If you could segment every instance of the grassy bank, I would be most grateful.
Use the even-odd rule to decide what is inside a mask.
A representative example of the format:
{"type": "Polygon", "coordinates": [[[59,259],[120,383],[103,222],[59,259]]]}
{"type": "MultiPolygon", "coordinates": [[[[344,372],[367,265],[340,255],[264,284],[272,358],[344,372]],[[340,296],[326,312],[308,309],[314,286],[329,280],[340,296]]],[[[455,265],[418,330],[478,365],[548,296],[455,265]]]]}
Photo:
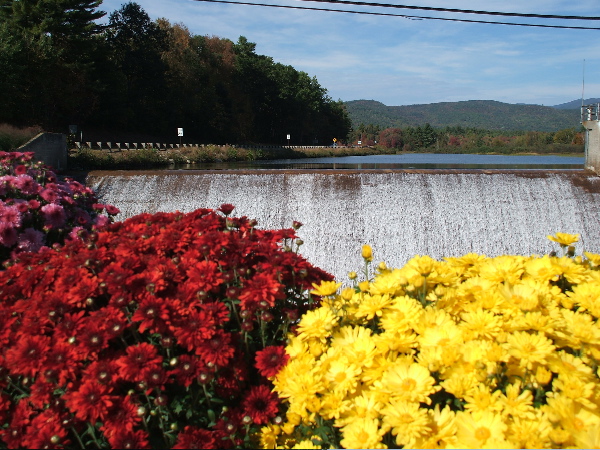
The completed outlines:
{"type": "MultiPolygon", "coordinates": [[[[145,169],[167,167],[174,165],[204,163],[308,158],[397,154],[407,154],[399,150],[386,148],[381,146],[369,147],[345,147],[299,148],[277,147],[247,148],[232,146],[207,145],[207,146],[160,150],[154,148],[129,150],[72,150],[69,155],[69,167],[81,170],[108,169],[145,169]]],[[[574,145],[552,144],[539,147],[486,146],[469,148],[448,147],[417,149],[413,153],[465,154],[541,155],[583,156],[583,145],[574,145]]]]}
{"type": "Polygon", "coordinates": [[[245,161],[326,157],[357,156],[384,154],[390,154],[389,149],[367,147],[361,148],[340,147],[310,148],[303,149],[282,147],[245,148],[232,146],[207,145],[202,147],[190,147],[164,150],[150,149],[125,150],[108,152],[108,150],[72,150],[69,154],[69,168],[84,170],[101,169],[134,169],[167,167],[173,165],[184,164],[245,161]]]}

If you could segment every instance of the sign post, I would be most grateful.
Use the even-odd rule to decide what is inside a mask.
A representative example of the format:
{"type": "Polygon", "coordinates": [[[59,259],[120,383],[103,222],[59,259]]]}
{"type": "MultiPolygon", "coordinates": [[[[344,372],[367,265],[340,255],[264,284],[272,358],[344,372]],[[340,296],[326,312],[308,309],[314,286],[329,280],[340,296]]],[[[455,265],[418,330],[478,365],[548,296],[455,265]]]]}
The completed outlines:
{"type": "Polygon", "coordinates": [[[290,145],[290,141],[291,135],[289,134],[287,134],[288,148],[290,145]]]}
{"type": "Polygon", "coordinates": [[[336,142],[337,144],[337,138],[333,138],[333,146],[335,147],[337,146],[336,142]]]}
{"type": "Polygon", "coordinates": [[[181,147],[181,143],[183,134],[183,128],[177,128],[177,132],[180,139],[180,145],[181,147]]]}

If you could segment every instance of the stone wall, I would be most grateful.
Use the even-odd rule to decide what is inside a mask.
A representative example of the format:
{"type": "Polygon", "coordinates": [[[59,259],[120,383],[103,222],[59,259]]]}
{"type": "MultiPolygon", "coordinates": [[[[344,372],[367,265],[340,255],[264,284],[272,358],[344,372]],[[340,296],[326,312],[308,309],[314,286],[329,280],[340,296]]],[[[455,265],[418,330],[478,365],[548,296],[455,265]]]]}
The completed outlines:
{"type": "Polygon", "coordinates": [[[24,152],[33,152],[35,155],[35,159],[43,162],[47,165],[58,171],[67,169],[67,143],[65,134],[55,133],[40,133],[25,144],[17,149],[17,151],[24,152]]]}

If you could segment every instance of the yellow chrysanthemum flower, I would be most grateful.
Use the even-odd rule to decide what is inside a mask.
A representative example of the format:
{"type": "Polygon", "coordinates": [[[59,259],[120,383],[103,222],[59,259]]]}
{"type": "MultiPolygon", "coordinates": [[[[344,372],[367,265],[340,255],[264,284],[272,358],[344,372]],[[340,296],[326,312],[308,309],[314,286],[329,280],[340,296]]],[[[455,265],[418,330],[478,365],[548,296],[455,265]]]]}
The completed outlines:
{"type": "Polygon", "coordinates": [[[320,296],[327,296],[334,295],[342,284],[343,283],[337,283],[334,281],[321,281],[321,284],[312,283],[312,287],[316,288],[309,292],[312,294],[320,296]]]}
{"type": "Polygon", "coordinates": [[[586,257],[594,267],[600,266],[600,254],[597,254],[588,252],[584,252],[584,254],[586,257]]]}
{"type": "Polygon", "coordinates": [[[316,443],[314,443],[312,439],[305,439],[295,444],[292,448],[293,449],[322,449],[322,444],[316,443]]]}
{"type": "Polygon", "coordinates": [[[514,384],[509,384],[506,388],[506,393],[500,395],[498,402],[501,407],[501,413],[504,417],[508,416],[526,419],[534,419],[535,417],[533,405],[533,396],[531,390],[526,389],[522,389],[522,384],[520,380],[516,380],[514,384]]]}
{"type": "Polygon", "coordinates": [[[281,432],[281,428],[277,425],[270,424],[261,428],[260,438],[260,442],[261,448],[266,449],[272,449],[276,448],[277,444],[277,437],[281,432]]]}
{"type": "Polygon", "coordinates": [[[396,436],[396,443],[406,448],[413,448],[416,440],[425,436],[431,432],[429,425],[429,417],[426,409],[420,407],[419,403],[391,399],[389,403],[382,410],[382,429],[386,432],[391,429],[392,435],[396,436]]]}
{"type": "Polygon", "coordinates": [[[507,436],[509,442],[516,448],[528,448],[533,449],[552,448],[552,443],[549,436],[552,430],[552,425],[545,414],[543,414],[540,410],[536,410],[535,418],[527,419],[518,417],[514,417],[509,422],[507,436]]]}
{"type": "Polygon", "coordinates": [[[365,318],[366,320],[370,320],[376,316],[381,317],[383,314],[383,309],[391,304],[392,300],[388,294],[380,295],[375,295],[365,294],[362,299],[354,315],[358,318],[365,318]]]}
{"type": "Polygon", "coordinates": [[[435,379],[430,376],[430,372],[422,366],[416,363],[408,364],[403,361],[399,361],[390,366],[386,372],[382,376],[381,381],[376,382],[374,386],[389,394],[391,398],[412,402],[431,404],[430,395],[438,391],[440,387],[435,385],[435,379]]]}
{"type": "Polygon", "coordinates": [[[548,235],[547,238],[551,241],[555,242],[563,246],[569,246],[579,241],[580,234],[570,234],[558,232],[553,235],[548,235]]]}
{"type": "Polygon", "coordinates": [[[364,390],[349,402],[348,406],[341,414],[339,418],[335,423],[335,427],[342,427],[348,424],[358,418],[365,418],[376,419],[380,417],[380,412],[383,406],[380,400],[380,395],[374,391],[370,390],[364,390]]]}
{"type": "Polygon", "coordinates": [[[524,258],[519,258],[508,256],[500,256],[498,257],[488,259],[481,264],[480,272],[480,276],[496,284],[504,283],[511,284],[516,284],[520,281],[521,277],[524,272],[524,258]]]}
{"type": "Polygon", "coordinates": [[[581,358],[562,350],[557,352],[556,352],[549,358],[548,363],[549,368],[555,373],[562,375],[576,376],[585,382],[592,381],[594,377],[593,374],[593,369],[581,358]]]}
{"type": "Polygon", "coordinates": [[[474,339],[483,338],[493,340],[500,331],[502,327],[502,322],[501,318],[490,311],[479,308],[476,311],[463,313],[461,316],[462,322],[460,322],[459,326],[469,338],[474,339]]]}
{"type": "Polygon", "coordinates": [[[578,306],[580,311],[589,311],[596,319],[600,318],[600,281],[593,280],[589,282],[580,284],[573,287],[571,291],[565,294],[578,306]]]}
{"type": "Polygon", "coordinates": [[[302,317],[298,326],[298,336],[302,339],[316,338],[324,342],[339,319],[333,313],[330,308],[324,307],[320,307],[320,308],[306,312],[302,317]]]}
{"type": "Polygon", "coordinates": [[[514,358],[519,366],[532,370],[534,363],[546,364],[555,347],[550,340],[540,333],[531,334],[526,332],[517,332],[508,334],[505,346],[509,355],[514,358]]]}
{"type": "Polygon", "coordinates": [[[505,438],[505,433],[508,427],[503,420],[501,415],[490,411],[474,414],[460,410],[456,415],[457,433],[457,444],[452,448],[477,448],[481,449],[490,448],[508,448],[505,438]]]}
{"type": "Polygon", "coordinates": [[[457,430],[455,413],[447,406],[440,411],[440,407],[437,403],[433,409],[428,409],[427,412],[429,416],[429,427],[431,431],[429,434],[417,439],[414,444],[414,448],[423,449],[437,449],[452,448],[456,443],[456,434],[457,430]]]}
{"type": "Polygon", "coordinates": [[[587,382],[578,376],[567,372],[560,374],[558,378],[553,381],[552,387],[555,392],[559,392],[566,397],[573,400],[590,409],[596,409],[596,404],[592,401],[595,396],[599,394],[597,382],[590,380],[587,382]]]}
{"type": "Polygon", "coordinates": [[[340,442],[343,448],[358,449],[380,449],[387,448],[381,441],[381,436],[379,432],[379,420],[368,418],[359,418],[352,422],[342,428],[342,435],[343,437],[340,442]]]}
{"type": "Polygon", "coordinates": [[[373,257],[372,248],[370,245],[365,245],[367,244],[363,245],[361,250],[361,254],[364,260],[369,262],[372,261],[373,257]]]}
{"type": "Polygon", "coordinates": [[[588,272],[585,267],[575,262],[570,258],[566,257],[556,258],[555,262],[559,275],[564,276],[569,283],[573,284],[577,284],[582,283],[589,280],[588,272]]]}
{"type": "Polygon", "coordinates": [[[356,391],[359,376],[361,372],[361,368],[349,363],[348,358],[340,357],[330,363],[327,371],[324,376],[324,380],[328,382],[328,389],[332,390],[333,392],[342,394],[353,393],[356,391]]]}
{"type": "Polygon", "coordinates": [[[370,285],[369,292],[374,295],[383,295],[387,294],[393,296],[402,295],[404,286],[408,283],[408,280],[403,276],[401,270],[395,269],[378,275],[370,285]]]}
{"type": "Polygon", "coordinates": [[[391,304],[386,310],[379,321],[382,328],[387,331],[398,332],[402,332],[412,328],[413,324],[417,321],[423,312],[423,308],[420,302],[407,296],[402,296],[393,298],[391,304]]]}
{"type": "Polygon", "coordinates": [[[464,396],[465,403],[464,408],[467,411],[473,413],[481,413],[485,411],[492,411],[497,412],[501,410],[501,406],[498,400],[502,392],[496,389],[492,392],[488,386],[484,384],[478,384],[464,396]]]}
{"type": "Polygon", "coordinates": [[[561,313],[563,321],[563,326],[562,330],[555,333],[561,340],[574,349],[579,349],[583,346],[588,345],[600,345],[600,326],[590,314],[577,312],[565,309],[561,309],[561,313]]]}

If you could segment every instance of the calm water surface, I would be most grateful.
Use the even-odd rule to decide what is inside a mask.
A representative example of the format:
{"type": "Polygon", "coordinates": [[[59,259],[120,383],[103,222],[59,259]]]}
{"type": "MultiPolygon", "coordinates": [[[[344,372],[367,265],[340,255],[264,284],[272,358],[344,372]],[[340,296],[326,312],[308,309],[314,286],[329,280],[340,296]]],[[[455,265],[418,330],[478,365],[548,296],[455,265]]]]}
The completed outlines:
{"type": "Polygon", "coordinates": [[[181,169],[303,169],[454,169],[566,169],[583,169],[584,157],[548,156],[531,156],[454,154],[403,154],[401,155],[378,155],[288,159],[246,162],[189,164],[175,167],[181,169]]]}

